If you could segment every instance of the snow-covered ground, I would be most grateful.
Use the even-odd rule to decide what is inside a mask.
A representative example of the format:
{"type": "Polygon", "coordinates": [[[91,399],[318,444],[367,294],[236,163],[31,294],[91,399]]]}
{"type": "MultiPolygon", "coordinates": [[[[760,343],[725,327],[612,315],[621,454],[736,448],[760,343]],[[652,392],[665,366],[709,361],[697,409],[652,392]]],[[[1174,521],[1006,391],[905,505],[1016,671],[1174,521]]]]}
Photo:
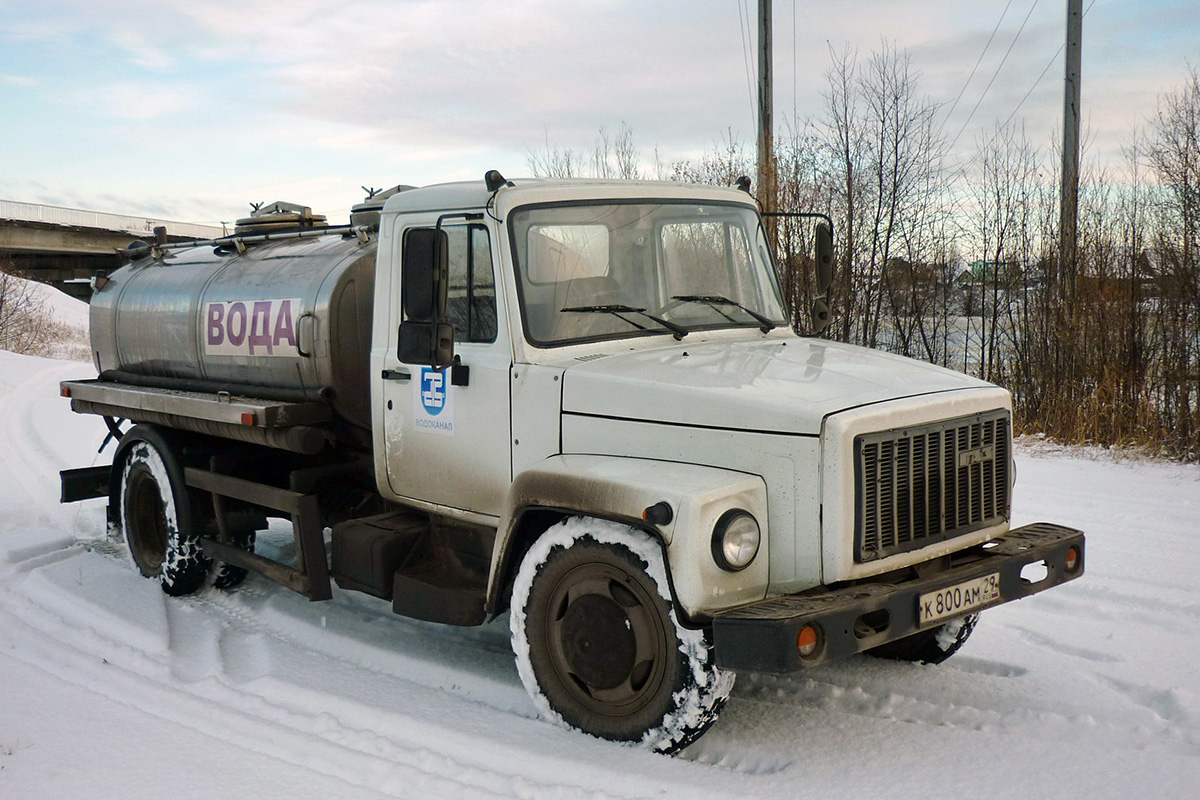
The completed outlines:
{"type": "MultiPolygon", "coordinates": [[[[435,797],[570,798],[1194,798],[1200,795],[1200,467],[1114,460],[1085,453],[1018,451],[1017,524],[1045,518],[1081,527],[1090,534],[1086,577],[1045,594],[987,612],[965,650],[942,666],[918,666],[859,657],[786,677],[741,675],[722,718],[702,740],[674,759],[573,734],[540,720],[519,682],[504,619],[480,629],[459,630],[395,618],[384,602],[337,590],[331,602],[313,603],[256,577],[231,594],[209,589],[191,598],[171,599],[138,575],[118,543],[107,538],[102,501],[59,506],[57,470],[107,461],[95,451],[106,433],[100,419],[73,415],[56,391],[59,380],[87,376],[87,364],[27,358],[0,351],[0,798],[18,798],[435,797]]],[[[286,528],[268,537],[267,546],[286,547],[286,528]]]]}

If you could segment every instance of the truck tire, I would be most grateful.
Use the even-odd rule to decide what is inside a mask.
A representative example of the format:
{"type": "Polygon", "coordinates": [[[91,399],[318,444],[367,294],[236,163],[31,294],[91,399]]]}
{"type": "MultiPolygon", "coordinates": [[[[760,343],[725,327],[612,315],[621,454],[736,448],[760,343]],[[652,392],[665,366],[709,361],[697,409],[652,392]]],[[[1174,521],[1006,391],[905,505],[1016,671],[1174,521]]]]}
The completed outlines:
{"type": "Polygon", "coordinates": [[[869,655],[880,658],[930,664],[940,664],[952,656],[961,648],[973,631],[979,619],[979,614],[975,613],[918,633],[865,651],[869,655]]]}
{"type": "Polygon", "coordinates": [[[712,651],[703,631],[683,628],[673,610],[660,547],[647,534],[617,523],[576,517],[553,528],[540,538],[525,556],[515,582],[510,622],[520,678],[542,715],[559,724],[609,740],[632,742],[659,752],[672,753],[688,746],[714,723],[733,686],[734,673],[718,670],[712,663],[712,651]]]}
{"type": "Polygon", "coordinates": [[[125,541],[136,566],[144,576],[158,580],[164,592],[172,596],[187,595],[201,588],[207,579],[211,563],[202,552],[197,534],[192,530],[190,501],[180,470],[166,441],[154,431],[140,431],[136,428],[123,439],[119,500],[120,515],[125,541]]]}

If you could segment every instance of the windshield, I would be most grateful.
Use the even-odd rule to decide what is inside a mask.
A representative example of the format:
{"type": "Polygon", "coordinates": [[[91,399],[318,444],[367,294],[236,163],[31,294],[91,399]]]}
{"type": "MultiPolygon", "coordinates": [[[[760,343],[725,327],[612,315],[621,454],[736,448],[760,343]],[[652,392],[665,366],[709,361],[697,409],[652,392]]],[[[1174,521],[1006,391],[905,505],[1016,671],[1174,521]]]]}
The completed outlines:
{"type": "Polygon", "coordinates": [[[667,334],[680,338],[691,331],[727,327],[757,327],[764,330],[787,324],[758,216],[748,207],[732,205],[656,202],[540,206],[520,209],[511,215],[510,223],[526,335],[533,344],[553,345],[610,338],[667,334]]]}

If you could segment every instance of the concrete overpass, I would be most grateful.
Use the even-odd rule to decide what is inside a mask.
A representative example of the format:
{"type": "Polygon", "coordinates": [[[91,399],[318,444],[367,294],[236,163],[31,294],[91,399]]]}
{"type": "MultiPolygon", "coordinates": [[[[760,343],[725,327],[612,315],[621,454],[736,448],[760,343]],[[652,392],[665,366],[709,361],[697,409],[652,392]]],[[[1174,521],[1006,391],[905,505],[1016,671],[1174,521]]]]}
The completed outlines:
{"type": "Polygon", "coordinates": [[[90,297],[90,288],[79,280],[90,278],[96,271],[113,269],[120,263],[115,250],[127,247],[134,239],[153,241],[155,227],[165,227],[169,240],[176,241],[195,238],[213,238],[225,235],[222,227],[130,216],[4,200],[0,200],[0,266],[10,266],[15,270],[86,300],[90,297]]]}

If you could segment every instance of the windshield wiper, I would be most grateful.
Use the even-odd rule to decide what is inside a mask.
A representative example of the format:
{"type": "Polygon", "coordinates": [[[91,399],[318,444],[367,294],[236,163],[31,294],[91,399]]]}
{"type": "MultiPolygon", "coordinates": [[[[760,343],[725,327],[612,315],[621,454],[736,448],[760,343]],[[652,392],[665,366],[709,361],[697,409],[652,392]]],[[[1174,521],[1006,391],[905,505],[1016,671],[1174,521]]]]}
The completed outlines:
{"type": "Polygon", "coordinates": [[[600,305],[561,308],[560,312],[607,313],[612,314],[641,330],[647,330],[647,328],[621,315],[631,313],[638,314],[657,323],[667,330],[671,332],[676,340],[680,340],[689,333],[688,329],[677,324],[648,313],[645,308],[638,308],[626,305],[616,304],[600,305]]]}
{"type": "Polygon", "coordinates": [[[735,301],[720,295],[681,295],[672,297],[671,299],[685,302],[704,303],[713,306],[732,306],[738,308],[758,322],[760,331],[765,334],[777,327],[777,323],[735,301]]]}

